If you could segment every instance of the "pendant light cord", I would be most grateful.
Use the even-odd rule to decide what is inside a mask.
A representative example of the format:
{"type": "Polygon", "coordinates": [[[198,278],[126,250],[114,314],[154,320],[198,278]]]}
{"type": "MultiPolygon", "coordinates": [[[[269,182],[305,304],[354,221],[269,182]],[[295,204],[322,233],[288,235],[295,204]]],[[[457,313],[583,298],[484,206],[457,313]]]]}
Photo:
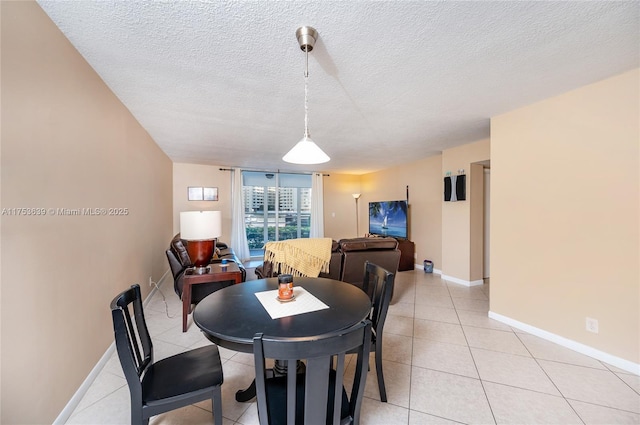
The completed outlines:
{"type": "Polygon", "coordinates": [[[310,139],[310,135],[308,129],[308,46],[305,50],[306,63],[305,66],[305,75],[304,73],[305,79],[305,131],[304,136],[310,139]]]}

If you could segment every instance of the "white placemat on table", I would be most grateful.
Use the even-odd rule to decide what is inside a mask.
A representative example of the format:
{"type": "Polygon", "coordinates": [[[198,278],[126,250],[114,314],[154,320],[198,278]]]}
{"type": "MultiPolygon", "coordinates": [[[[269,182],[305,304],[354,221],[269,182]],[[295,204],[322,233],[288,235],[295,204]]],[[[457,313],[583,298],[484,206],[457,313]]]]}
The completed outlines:
{"type": "Polygon", "coordinates": [[[294,286],[293,290],[295,299],[293,301],[285,302],[281,302],[277,300],[278,290],[273,290],[254,293],[272,319],[276,319],[289,316],[311,312],[329,308],[329,307],[313,295],[300,286],[294,286]]]}

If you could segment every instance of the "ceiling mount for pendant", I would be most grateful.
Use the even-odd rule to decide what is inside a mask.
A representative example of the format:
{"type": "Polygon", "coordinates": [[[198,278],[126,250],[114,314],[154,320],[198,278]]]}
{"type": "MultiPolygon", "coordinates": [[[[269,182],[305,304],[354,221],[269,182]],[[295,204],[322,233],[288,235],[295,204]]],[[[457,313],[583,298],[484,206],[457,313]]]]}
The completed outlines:
{"type": "Polygon", "coordinates": [[[296,32],[296,36],[301,49],[306,52],[309,52],[313,50],[316,41],[318,37],[318,32],[312,27],[307,26],[303,26],[298,28],[296,32]]]}

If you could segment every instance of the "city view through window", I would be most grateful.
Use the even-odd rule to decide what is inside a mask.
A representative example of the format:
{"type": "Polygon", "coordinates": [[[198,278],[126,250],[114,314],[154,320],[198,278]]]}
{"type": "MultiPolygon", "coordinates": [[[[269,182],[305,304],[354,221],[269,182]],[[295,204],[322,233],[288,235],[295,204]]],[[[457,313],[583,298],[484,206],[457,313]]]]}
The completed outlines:
{"type": "Polygon", "coordinates": [[[310,233],[311,205],[311,175],[305,174],[275,173],[243,171],[243,189],[245,213],[245,226],[248,242],[252,257],[262,257],[264,253],[263,247],[266,242],[300,238],[308,238],[310,233]]]}

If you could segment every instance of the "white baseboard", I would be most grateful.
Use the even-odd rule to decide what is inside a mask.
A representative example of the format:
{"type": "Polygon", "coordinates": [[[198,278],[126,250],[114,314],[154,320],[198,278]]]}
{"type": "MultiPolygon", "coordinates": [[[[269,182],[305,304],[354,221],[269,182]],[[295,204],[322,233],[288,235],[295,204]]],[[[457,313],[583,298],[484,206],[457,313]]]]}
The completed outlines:
{"type": "Polygon", "coordinates": [[[469,281],[461,279],[446,275],[441,275],[442,279],[455,283],[470,287],[472,286],[476,286],[483,285],[484,281],[483,280],[479,280],[469,281]]]}
{"type": "MultiPolygon", "coordinates": [[[[68,420],[81,401],[84,396],[104,367],[107,363],[112,355],[115,351],[115,342],[112,342],[100,359],[63,409],[53,423],[53,425],[64,425],[68,420]]],[[[167,275],[171,273],[169,268],[159,280],[157,284],[152,290],[143,302],[143,306],[147,305],[153,297],[157,291],[157,287],[160,287],[163,283],[167,275]]]]}
{"type": "Polygon", "coordinates": [[[53,423],[53,425],[61,425],[65,424],[80,402],[92,384],[104,367],[115,350],[115,341],[109,347],[72,397],[53,423]]]}
{"type": "MultiPolygon", "coordinates": [[[[433,274],[441,275],[441,278],[448,281],[466,286],[470,287],[475,286],[484,285],[484,280],[467,281],[457,278],[450,276],[444,275],[440,269],[433,268],[433,274]]],[[[424,266],[420,264],[415,264],[414,267],[417,270],[424,270],[424,266]]]]}
{"type": "Polygon", "coordinates": [[[493,319],[536,336],[577,352],[604,362],[626,371],[640,376],[640,364],[634,363],[586,345],[563,337],[518,321],[491,311],[489,311],[488,316],[493,319]]]}

